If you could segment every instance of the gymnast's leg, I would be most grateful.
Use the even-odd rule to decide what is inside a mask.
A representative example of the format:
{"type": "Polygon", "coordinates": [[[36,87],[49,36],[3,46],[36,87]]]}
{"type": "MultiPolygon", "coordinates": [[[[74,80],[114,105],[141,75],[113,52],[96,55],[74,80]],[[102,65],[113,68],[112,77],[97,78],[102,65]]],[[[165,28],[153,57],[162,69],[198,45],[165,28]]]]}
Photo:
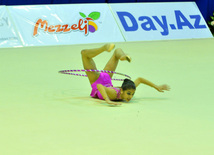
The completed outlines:
{"type": "MultiPolygon", "coordinates": [[[[81,51],[83,65],[84,67],[84,69],[90,69],[95,70],[97,69],[94,61],[92,58],[105,51],[111,52],[110,51],[116,46],[113,44],[105,44],[105,45],[99,48],[91,49],[85,49],[81,51]]],[[[90,84],[92,84],[98,79],[99,75],[99,73],[97,72],[86,72],[87,75],[90,82],[90,84]]]]}
{"type": "MultiPolygon", "coordinates": [[[[112,56],[106,65],[104,69],[104,70],[115,71],[118,64],[119,60],[123,61],[125,60],[129,62],[131,62],[131,57],[125,54],[122,49],[118,48],[114,51],[114,52],[113,56],[112,56]]],[[[114,73],[108,73],[112,79],[113,74],[114,73]]]]}

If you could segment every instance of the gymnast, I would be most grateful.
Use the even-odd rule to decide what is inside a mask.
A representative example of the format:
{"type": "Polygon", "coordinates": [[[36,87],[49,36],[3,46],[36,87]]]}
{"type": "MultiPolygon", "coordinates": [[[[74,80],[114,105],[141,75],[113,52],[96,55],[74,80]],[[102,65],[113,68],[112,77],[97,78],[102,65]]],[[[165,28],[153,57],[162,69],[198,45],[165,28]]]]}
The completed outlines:
{"type": "MultiPolygon", "coordinates": [[[[151,87],[155,88],[157,91],[162,92],[170,90],[169,86],[165,84],[163,85],[156,85],[149,81],[145,79],[140,77],[135,80],[134,82],[128,79],[125,79],[121,87],[113,87],[111,80],[112,80],[113,73],[97,72],[88,72],[86,71],[87,76],[91,85],[92,89],[90,96],[94,98],[98,98],[102,100],[105,100],[108,104],[113,105],[121,105],[121,102],[117,102],[120,101],[124,101],[124,100],[128,102],[131,100],[135,93],[137,87],[142,83],[151,87]]],[[[105,51],[110,52],[114,49],[115,45],[113,44],[106,44],[102,46],[103,47],[92,49],[85,49],[81,51],[83,65],[85,70],[95,70],[97,69],[94,61],[93,60],[94,57],[100,54],[105,51]]],[[[125,54],[122,49],[118,48],[116,48],[112,56],[106,65],[104,69],[105,70],[111,71],[115,71],[119,61],[126,61],[131,62],[131,58],[130,56],[125,54]]]]}

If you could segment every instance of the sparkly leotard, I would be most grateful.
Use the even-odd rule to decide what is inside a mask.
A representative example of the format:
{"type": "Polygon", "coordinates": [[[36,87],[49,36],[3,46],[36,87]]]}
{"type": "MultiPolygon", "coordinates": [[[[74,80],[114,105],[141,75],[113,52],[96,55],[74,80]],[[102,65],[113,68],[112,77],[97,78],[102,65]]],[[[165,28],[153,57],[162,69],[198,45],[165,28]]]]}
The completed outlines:
{"type": "Polygon", "coordinates": [[[106,87],[108,87],[114,89],[117,93],[117,99],[121,99],[120,96],[120,88],[117,88],[113,87],[110,75],[107,73],[102,73],[101,71],[99,78],[91,85],[92,89],[90,96],[95,97],[93,98],[98,98],[102,100],[104,100],[104,99],[101,94],[97,88],[97,84],[101,84],[106,87]]]}

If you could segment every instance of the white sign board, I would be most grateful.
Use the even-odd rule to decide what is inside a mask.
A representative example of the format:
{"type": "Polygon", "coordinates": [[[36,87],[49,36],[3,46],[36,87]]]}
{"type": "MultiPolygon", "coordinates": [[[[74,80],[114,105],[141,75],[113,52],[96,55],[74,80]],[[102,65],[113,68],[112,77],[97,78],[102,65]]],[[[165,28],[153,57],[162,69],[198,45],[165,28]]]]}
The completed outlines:
{"type": "Polygon", "coordinates": [[[195,2],[190,2],[180,3],[176,2],[174,3],[145,3],[115,4],[110,4],[111,9],[112,9],[123,34],[127,42],[128,41],[137,41],[150,40],[181,39],[204,38],[212,38],[212,35],[195,2]]]}
{"type": "Polygon", "coordinates": [[[18,47],[22,46],[22,44],[19,38],[17,32],[16,34],[15,28],[10,18],[7,10],[5,6],[0,6],[0,48],[5,47],[18,47]]]}
{"type": "Polygon", "coordinates": [[[52,5],[30,6],[8,6],[9,10],[16,24],[18,30],[21,36],[24,41],[25,46],[56,45],[77,44],[93,43],[112,42],[120,42],[125,41],[110,10],[107,4],[78,4],[76,5],[52,5]]]}

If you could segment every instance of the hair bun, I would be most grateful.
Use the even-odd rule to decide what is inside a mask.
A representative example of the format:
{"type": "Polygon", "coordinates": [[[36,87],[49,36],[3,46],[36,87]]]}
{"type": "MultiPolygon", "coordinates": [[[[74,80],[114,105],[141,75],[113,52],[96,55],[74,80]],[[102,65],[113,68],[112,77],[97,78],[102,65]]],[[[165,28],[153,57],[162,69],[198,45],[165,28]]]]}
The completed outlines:
{"type": "Polygon", "coordinates": [[[132,80],[130,80],[126,78],[125,80],[124,78],[124,82],[130,82],[132,80]]]}
{"type": "Polygon", "coordinates": [[[125,78],[121,88],[124,90],[131,89],[136,89],[135,83],[131,80],[126,78],[126,80],[125,78]]]}

